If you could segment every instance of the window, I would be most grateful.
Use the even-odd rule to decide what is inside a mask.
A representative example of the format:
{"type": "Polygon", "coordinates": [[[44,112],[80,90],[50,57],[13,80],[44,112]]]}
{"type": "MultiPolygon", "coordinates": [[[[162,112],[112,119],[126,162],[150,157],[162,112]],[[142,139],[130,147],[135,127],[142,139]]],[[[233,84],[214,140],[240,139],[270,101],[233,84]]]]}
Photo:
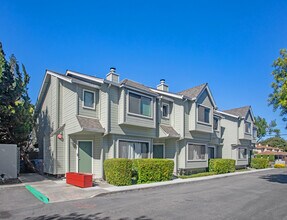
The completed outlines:
{"type": "Polygon", "coordinates": [[[132,93],[129,93],[129,112],[132,113],[147,116],[147,117],[151,117],[151,105],[152,99],[147,97],[132,93]]]}
{"type": "Polygon", "coordinates": [[[219,128],[219,119],[215,117],[213,119],[213,126],[214,130],[217,130],[218,132],[219,128]]]}
{"type": "Polygon", "coordinates": [[[251,123],[249,122],[245,122],[245,133],[249,133],[250,135],[251,131],[251,123]]]}
{"type": "Polygon", "coordinates": [[[198,121],[206,123],[208,123],[209,125],[210,121],[210,109],[206,107],[199,105],[198,108],[198,121]]]}
{"type": "Polygon", "coordinates": [[[205,157],[206,151],[206,147],[205,145],[189,144],[188,145],[188,160],[205,160],[206,156],[205,157]]]}
{"type": "Polygon", "coordinates": [[[169,118],[169,104],[163,104],[162,107],[162,117],[165,118],[169,118]]]}
{"type": "Polygon", "coordinates": [[[86,108],[95,109],[95,92],[86,90],[83,90],[83,107],[86,108]]]}
{"type": "Polygon", "coordinates": [[[257,129],[255,128],[253,128],[253,138],[257,138],[257,129]]]}
{"type": "Polygon", "coordinates": [[[238,159],[246,159],[247,157],[247,149],[245,148],[238,148],[238,159]]]}
{"type": "Polygon", "coordinates": [[[125,141],[119,141],[118,152],[118,157],[121,158],[127,158],[131,159],[140,158],[149,158],[149,143],[147,142],[143,142],[125,141]]]}

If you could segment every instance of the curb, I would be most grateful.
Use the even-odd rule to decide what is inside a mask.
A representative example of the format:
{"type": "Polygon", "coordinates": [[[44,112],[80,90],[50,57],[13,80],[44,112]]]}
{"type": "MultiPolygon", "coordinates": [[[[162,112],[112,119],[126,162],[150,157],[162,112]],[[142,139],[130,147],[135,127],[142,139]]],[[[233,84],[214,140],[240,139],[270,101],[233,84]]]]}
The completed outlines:
{"type": "Polygon", "coordinates": [[[26,185],[25,188],[33,195],[39,200],[46,204],[50,203],[49,202],[49,198],[48,197],[44,195],[40,192],[30,185],[26,185]]]}
{"type": "Polygon", "coordinates": [[[243,175],[261,172],[266,171],[274,170],[276,168],[266,168],[268,169],[253,170],[242,172],[229,173],[225,174],[221,174],[203,177],[190,178],[186,179],[177,179],[170,181],[161,182],[145,184],[136,185],[128,186],[113,186],[116,188],[109,191],[108,189],[104,189],[108,192],[104,192],[94,196],[92,197],[99,197],[111,194],[132,191],[137,191],[147,189],[151,189],[161,187],[167,187],[172,185],[187,184],[189,183],[202,181],[216,179],[225,178],[239,175],[243,175]]]}

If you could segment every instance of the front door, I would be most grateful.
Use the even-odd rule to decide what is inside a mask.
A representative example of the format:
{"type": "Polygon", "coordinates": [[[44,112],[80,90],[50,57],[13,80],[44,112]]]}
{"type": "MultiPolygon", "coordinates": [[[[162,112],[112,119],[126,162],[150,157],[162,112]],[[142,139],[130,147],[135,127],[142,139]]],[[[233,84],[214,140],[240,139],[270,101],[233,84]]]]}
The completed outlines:
{"type": "Polygon", "coordinates": [[[92,173],[92,141],[79,141],[78,144],[78,172],[83,173],[92,173]]]}
{"type": "Polygon", "coordinates": [[[153,158],[164,158],[164,145],[162,144],[154,144],[153,147],[153,158]]]}
{"type": "Polygon", "coordinates": [[[208,158],[211,159],[215,158],[215,152],[214,147],[208,147],[208,158]]]}

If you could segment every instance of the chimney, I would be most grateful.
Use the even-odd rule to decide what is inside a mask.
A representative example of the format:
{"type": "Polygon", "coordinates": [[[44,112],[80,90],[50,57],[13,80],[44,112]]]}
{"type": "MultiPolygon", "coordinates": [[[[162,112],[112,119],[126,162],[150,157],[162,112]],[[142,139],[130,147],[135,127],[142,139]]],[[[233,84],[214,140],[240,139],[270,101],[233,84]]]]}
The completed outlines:
{"type": "Polygon", "coordinates": [[[113,82],[118,83],[119,83],[119,76],[116,72],[116,68],[115,67],[111,67],[110,70],[111,71],[107,74],[106,79],[113,82]]]}
{"type": "Polygon", "coordinates": [[[165,79],[162,79],[161,78],[160,83],[157,87],[158,90],[160,90],[168,92],[169,90],[169,88],[167,84],[165,84],[165,79]]]}

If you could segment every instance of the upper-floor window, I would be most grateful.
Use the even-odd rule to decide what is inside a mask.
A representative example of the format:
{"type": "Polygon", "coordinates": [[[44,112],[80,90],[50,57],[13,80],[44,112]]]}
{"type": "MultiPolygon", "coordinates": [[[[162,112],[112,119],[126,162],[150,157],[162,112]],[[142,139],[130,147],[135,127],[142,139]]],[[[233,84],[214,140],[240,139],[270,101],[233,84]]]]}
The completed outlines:
{"type": "Polygon", "coordinates": [[[162,103],[162,117],[165,118],[169,118],[169,104],[164,103],[163,105],[162,103]]]}
{"type": "Polygon", "coordinates": [[[247,149],[245,148],[238,148],[238,159],[246,159],[247,157],[247,149]]]}
{"type": "Polygon", "coordinates": [[[192,144],[188,144],[188,160],[205,160],[206,158],[206,146],[204,145],[192,144]]]}
{"type": "Polygon", "coordinates": [[[249,122],[245,122],[245,133],[246,133],[250,134],[251,132],[251,123],[249,122]]]}
{"type": "Polygon", "coordinates": [[[213,120],[213,126],[214,130],[218,131],[219,129],[219,119],[216,117],[214,117],[213,120]]]}
{"type": "Polygon", "coordinates": [[[257,129],[255,128],[253,128],[253,138],[257,138],[257,129]]]}
{"type": "Polygon", "coordinates": [[[199,105],[198,108],[198,121],[206,123],[208,123],[209,125],[210,121],[210,108],[205,107],[201,105],[199,105]]]}
{"type": "Polygon", "coordinates": [[[84,90],[83,91],[83,106],[84,108],[95,109],[95,93],[94,91],[84,90]]]}
{"type": "Polygon", "coordinates": [[[133,93],[130,92],[129,95],[129,113],[131,113],[145,116],[149,117],[153,116],[151,115],[152,111],[152,99],[149,97],[148,97],[133,93]]]}

